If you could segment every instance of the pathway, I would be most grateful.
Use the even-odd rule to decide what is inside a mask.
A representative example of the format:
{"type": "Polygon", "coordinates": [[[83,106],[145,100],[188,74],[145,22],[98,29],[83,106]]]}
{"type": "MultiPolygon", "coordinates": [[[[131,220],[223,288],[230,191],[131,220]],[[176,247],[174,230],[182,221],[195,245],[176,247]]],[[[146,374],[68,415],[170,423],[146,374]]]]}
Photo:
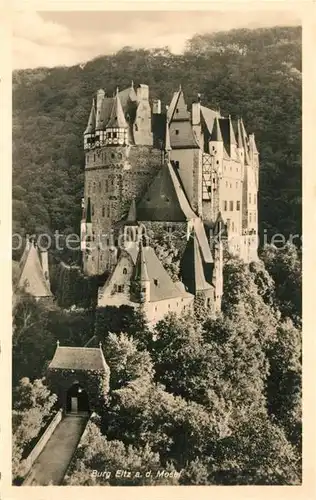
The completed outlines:
{"type": "Polygon", "coordinates": [[[58,425],[41,453],[34,463],[30,472],[23,485],[56,485],[61,484],[72,457],[75,451],[88,420],[87,415],[69,415],[64,417],[58,425]]]}

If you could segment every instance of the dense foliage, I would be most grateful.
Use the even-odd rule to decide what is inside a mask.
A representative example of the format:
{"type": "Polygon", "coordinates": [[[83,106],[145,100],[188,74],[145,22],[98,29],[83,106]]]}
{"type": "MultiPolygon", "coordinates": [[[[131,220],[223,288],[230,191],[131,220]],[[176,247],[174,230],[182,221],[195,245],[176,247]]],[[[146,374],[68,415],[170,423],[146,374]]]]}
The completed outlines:
{"type": "Polygon", "coordinates": [[[261,237],[266,233],[269,238],[276,233],[301,235],[301,28],[278,28],[233,30],[229,32],[195,36],[187,43],[187,49],[183,55],[173,55],[167,48],[150,50],[124,48],[115,55],[100,57],[87,63],[83,70],[79,66],[16,71],[13,76],[13,232],[79,232],[80,202],[83,191],[83,157],[82,136],[88,117],[92,96],[98,88],[104,88],[110,96],[118,85],[122,90],[133,81],[150,85],[151,98],[161,98],[164,104],[169,103],[173,92],[182,84],[189,104],[200,92],[203,104],[215,108],[219,107],[223,113],[232,117],[243,116],[248,132],[255,132],[261,160],[260,177],[259,220],[261,237]]]}
{"type": "MultiPolygon", "coordinates": [[[[87,310],[64,310],[24,297],[16,306],[14,316],[14,382],[27,373],[32,379],[41,378],[55,348],[55,342],[58,337],[63,345],[84,345],[93,334],[94,346],[101,340],[105,358],[110,368],[110,394],[96,419],[89,426],[72,462],[65,483],[71,484],[299,484],[301,475],[301,333],[295,310],[289,306],[297,297],[290,292],[286,297],[279,293],[280,283],[270,275],[262,261],[247,266],[237,258],[229,258],[224,265],[225,282],[222,314],[215,317],[206,312],[178,318],[171,313],[157,324],[153,332],[149,331],[143,316],[128,307],[99,309],[96,316],[87,310]],[[91,477],[91,470],[116,470],[121,469],[133,471],[133,477],[91,477]],[[149,478],[144,475],[145,469],[154,471],[149,478]],[[157,475],[158,471],[166,471],[165,475],[157,475]]],[[[265,252],[273,255],[273,265],[276,270],[292,261],[291,268],[296,268],[292,246],[282,249],[265,248],[265,252]]]]}

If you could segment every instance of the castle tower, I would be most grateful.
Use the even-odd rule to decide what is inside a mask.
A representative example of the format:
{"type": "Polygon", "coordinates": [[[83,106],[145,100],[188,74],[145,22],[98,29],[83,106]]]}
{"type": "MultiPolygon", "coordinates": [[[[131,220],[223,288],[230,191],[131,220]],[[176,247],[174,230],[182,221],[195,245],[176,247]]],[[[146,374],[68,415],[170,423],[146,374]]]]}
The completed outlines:
{"type": "Polygon", "coordinates": [[[125,118],[118,92],[117,88],[113,103],[110,118],[106,126],[105,132],[106,136],[106,144],[111,145],[119,146],[120,145],[128,145],[128,125],[125,118]]]}
{"type": "Polygon", "coordinates": [[[93,100],[87,126],[84,133],[84,139],[85,159],[84,216],[81,222],[81,232],[82,240],[90,240],[82,244],[84,273],[88,275],[100,275],[109,270],[113,267],[113,256],[117,254],[118,239],[114,238],[115,233],[115,226],[122,218],[128,209],[133,198],[138,199],[155,175],[162,164],[161,151],[153,148],[153,141],[151,129],[151,109],[149,103],[149,90],[147,85],[140,84],[135,91],[133,85],[121,91],[117,89],[113,97],[107,97],[101,88],[97,93],[96,100],[93,100]],[[88,204],[90,215],[90,221],[86,221],[88,204]]]}
{"type": "Polygon", "coordinates": [[[223,292],[223,242],[225,227],[221,212],[219,212],[214,226],[214,237],[211,242],[212,248],[213,246],[214,263],[212,281],[214,288],[214,299],[215,311],[220,311],[221,307],[222,298],[223,292]]]}
{"type": "Polygon", "coordinates": [[[210,167],[208,170],[206,159],[204,162],[203,174],[205,186],[204,185],[203,206],[203,212],[208,213],[211,220],[215,220],[217,214],[221,208],[220,205],[220,198],[221,180],[223,173],[223,166],[224,146],[223,139],[218,117],[215,116],[213,127],[208,146],[210,155],[209,164],[210,162],[210,167]]]}

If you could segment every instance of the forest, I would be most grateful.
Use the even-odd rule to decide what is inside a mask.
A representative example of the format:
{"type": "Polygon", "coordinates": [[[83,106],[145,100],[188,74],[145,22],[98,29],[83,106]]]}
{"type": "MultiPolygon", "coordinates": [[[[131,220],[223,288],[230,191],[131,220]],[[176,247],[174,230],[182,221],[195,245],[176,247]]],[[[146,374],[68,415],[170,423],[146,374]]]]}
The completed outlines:
{"type": "MultiPolygon", "coordinates": [[[[75,267],[68,273],[65,266],[53,265],[51,280],[55,299],[53,303],[36,302],[30,295],[19,295],[13,309],[13,479],[19,485],[23,474],[21,462],[38,438],[49,417],[56,409],[56,398],[46,386],[45,373],[59,340],[61,345],[84,346],[88,341],[100,342],[110,370],[110,390],[108,402],[89,423],[83,440],[71,462],[64,481],[64,485],[141,485],[150,484],[195,485],[301,485],[302,421],[301,417],[302,339],[302,258],[300,245],[289,242],[281,249],[268,242],[259,249],[260,260],[249,265],[230,255],[225,256],[222,313],[215,317],[197,301],[193,315],[178,318],[170,313],[150,331],[142,314],[128,307],[95,309],[97,282],[85,280],[75,267]],[[95,478],[90,475],[93,469],[124,469],[138,472],[167,470],[170,477],[123,479],[95,478]]],[[[151,50],[135,50],[127,46],[113,56],[103,56],[89,62],[84,66],[41,68],[13,72],[13,233],[52,233],[56,230],[63,234],[79,231],[84,163],[82,137],[94,92],[102,86],[110,96],[117,86],[124,88],[133,82],[149,84],[151,98],[160,98],[165,106],[181,82],[188,104],[200,93],[204,103],[234,117],[242,116],[248,132],[254,132],[260,154],[259,235],[301,235],[301,28],[277,28],[251,30],[245,29],[192,37],[182,55],[173,55],[167,47],[151,50]]],[[[171,275],[178,273],[177,259],[170,259],[173,251],[163,239],[158,245],[161,260],[171,275]]],[[[71,260],[73,256],[55,255],[56,260],[71,260]]],[[[12,257],[18,260],[19,250],[12,257]]]]}

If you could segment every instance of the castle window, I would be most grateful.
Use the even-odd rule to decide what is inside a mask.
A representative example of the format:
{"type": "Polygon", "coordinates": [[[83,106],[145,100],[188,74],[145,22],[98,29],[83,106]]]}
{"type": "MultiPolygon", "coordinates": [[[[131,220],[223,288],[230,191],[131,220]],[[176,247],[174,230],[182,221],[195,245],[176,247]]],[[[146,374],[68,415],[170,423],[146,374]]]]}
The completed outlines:
{"type": "Polygon", "coordinates": [[[117,138],[118,134],[117,132],[113,132],[113,138],[117,138]]]}
{"type": "Polygon", "coordinates": [[[158,282],[159,284],[158,279],[154,279],[154,282],[155,286],[158,286],[158,282]]]}
{"type": "Polygon", "coordinates": [[[210,304],[210,298],[207,298],[207,305],[209,308],[210,304]]]}
{"type": "Polygon", "coordinates": [[[92,203],[91,213],[93,217],[94,215],[94,205],[92,203]]]}
{"type": "Polygon", "coordinates": [[[249,214],[249,220],[251,224],[252,221],[252,213],[249,214]]]}
{"type": "Polygon", "coordinates": [[[110,217],[110,208],[108,205],[107,210],[107,217],[110,217]]]}
{"type": "Polygon", "coordinates": [[[123,274],[126,275],[127,273],[127,268],[123,268],[123,274]]]}
{"type": "Polygon", "coordinates": [[[105,184],[105,190],[107,193],[108,190],[108,186],[109,188],[108,183],[108,179],[106,179],[105,184]]]}
{"type": "Polygon", "coordinates": [[[139,125],[135,124],[135,131],[138,131],[138,126],[139,125]]]}
{"type": "Polygon", "coordinates": [[[240,211],[240,201],[237,201],[236,204],[236,210],[239,211],[240,211]]]}
{"type": "Polygon", "coordinates": [[[219,164],[219,160],[217,160],[216,162],[217,166],[219,164]]]}
{"type": "Polygon", "coordinates": [[[238,188],[238,180],[236,183],[236,188],[238,188]]]}
{"type": "Polygon", "coordinates": [[[179,109],[177,107],[176,111],[177,115],[179,113],[179,109]]]}
{"type": "Polygon", "coordinates": [[[124,292],[123,291],[123,285],[118,285],[117,287],[117,291],[120,293],[124,292]]]}
{"type": "Polygon", "coordinates": [[[168,304],[168,309],[170,309],[170,304],[168,304]]]}
{"type": "Polygon", "coordinates": [[[100,137],[98,134],[96,137],[95,135],[95,141],[99,141],[100,137]]]}
{"type": "Polygon", "coordinates": [[[224,207],[224,211],[227,211],[227,203],[229,202],[225,201],[223,203],[224,207]]]}
{"type": "Polygon", "coordinates": [[[179,130],[177,128],[175,131],[176,135],[179,135],[179,130]]]}
{"type": "Polygon", "coordinates": [[[234,202],[232,201],[230,201],[230,211],[233,211],[234,207],[234,202]]]}
{"type": "Polygon", "coordinates": [[[115,159],[115,154],[113,152],[111,155],[112,160],[114,157],[115,159]]]}
{"type": "Polygon", "coordinates": [[[232,231],[236,230],[235,229],[235,225],[233,220],[232,222],[232,231]]]}
{"type": "Polygon", "coordinates": [[[95,233],[93,230],[92,237],[92,241],[95,241],[95,233]]]}
{"type": "Polygon", "coordinates": [[[101,191],[101,182],[99,182],[99,191],[101,191]]]}
{"type": "Polygon", "coordinates": [[[155,312],[157,312],[157,306],[155,306],[155,312]]]}
{"type": "Polygon", "coordinates": [[[249,195],[249,204],[251,204],[251,192],[249,195]]]}
{"type": "Polygon", "coordinates": [[[103,205],[102,210],[102,216],[105,217],[105,208],[103,205]]]}
{"type": "Polygon", "coordinates": [[[144,294],[146,292],[146,288],[144,287],[143,286],[141,290],[144,294]]]}
{"type": "Polygon", "coordinates": [[[179,161],[174,161],[174,165],[176,169],[177,168],[178,170],[179,166],[179,161]]]}

